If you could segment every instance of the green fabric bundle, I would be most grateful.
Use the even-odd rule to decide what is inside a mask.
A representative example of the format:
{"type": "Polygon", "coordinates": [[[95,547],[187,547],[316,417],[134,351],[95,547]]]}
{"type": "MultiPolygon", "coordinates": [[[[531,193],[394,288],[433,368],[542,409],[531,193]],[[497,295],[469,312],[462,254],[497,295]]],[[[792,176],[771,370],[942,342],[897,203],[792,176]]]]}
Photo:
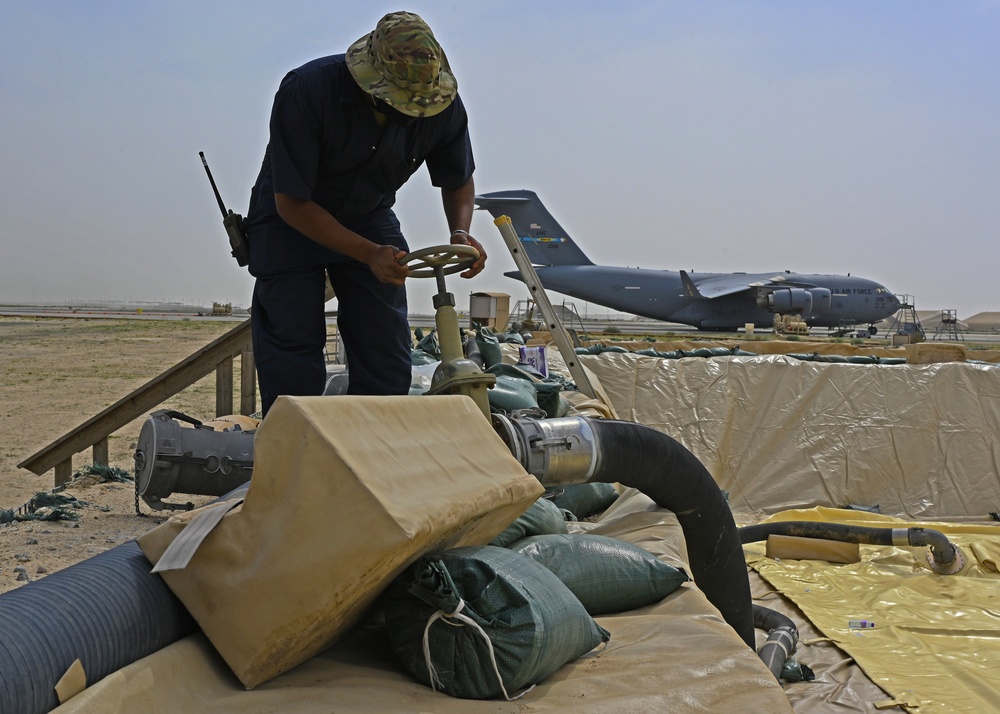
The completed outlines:
{"type": "Polygon", "coordinates": [[[499,373],[496,377],[496,383],[487,393],[489,403],[491,407],[504,413],[509,413],[516,410],[538,407],[538,395],[534,383],[531,381],[499,373]]]}
{"type": "Polygon", "coordinates": [[[389,639],[400,662],[418,681],[456,697],[474,699],[515,698],[520,690],[542,681],[564,665],[609,640],[610,634],[598,625],[568,588],[547,568],[513,551],[489,546],[463,547],[421,558],[390,584],[382,600],[389,639]]]}
{"type": "Polygon", "coordinates": [[[476,324],[476,335],[475,339],[478,346],[484,362],[485,368],[488,369],[494,365],[502,363],[502,351],[499,345],[499,341],[495,333],[489,328],[485,326],[479,326],[476,324]]]}
{"type": "Polygon", "coordinates": [[[526,537],[508,547],[536,561],[550,570],[572,591],[592,616],[627,611],[658,602],[678,588],[689,579],[684,571],[663,562],[646,550],[626,542],[594,534],[568,534],[526,537]]]}
{"type": "Polygon", "coordinates": [[[421,349],[413,349],[411,352],[411,365],[428,365],[440,361],[440,358],[428,353],[421,349]]]}
{"type": "Polygon", "coordinates": [[[486,368],[488,373],[496,375],[497,383],[488,393],[491,407],[505,413],[520,409],[538,407],[544,410],[548,418],[566,416],[571,406],[561,395],[565,385],[561,380],[550,378],[542,378],[538,371],[526,364],[510,365],[501,362],[486,368]]]}
{"type": "Polygon", "coordinates": [[[567,510],[574,514],[576,520],[581,520],[593,514],[607,509],[618,497],[618,492],[613,484],[601,482],[589,482],[576,484],[563,484],[546,488],[546,494],[558,508],[567,510]]]}
{"type": "Polygon", "coordinates": [[[441,355],[440,346],[435,328],[433,329],[425,336],[418,338],[416,349],[428,354],[436,360],[441,360],[441,355]]]}
{"type": "Polygon", "coordinates": [[[519,517],[491,541],[490,545],[504,547],[526,536],[567,533],[566,520],[561,509],[550,500],[545,498],[539,498],[519,517]]]}

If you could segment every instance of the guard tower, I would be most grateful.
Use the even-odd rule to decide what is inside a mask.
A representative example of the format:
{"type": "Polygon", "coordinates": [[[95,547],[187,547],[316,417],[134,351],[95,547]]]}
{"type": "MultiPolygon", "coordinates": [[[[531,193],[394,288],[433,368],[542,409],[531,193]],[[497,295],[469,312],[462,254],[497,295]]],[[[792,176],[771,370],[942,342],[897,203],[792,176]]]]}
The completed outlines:
{"type": "Polygon", "coordinates": [[[945,309],[941,311],[940,322],[936,328],[932,339],[935,340],[963,341],[963,337],[959,328],[956,309],[945,309]]]}

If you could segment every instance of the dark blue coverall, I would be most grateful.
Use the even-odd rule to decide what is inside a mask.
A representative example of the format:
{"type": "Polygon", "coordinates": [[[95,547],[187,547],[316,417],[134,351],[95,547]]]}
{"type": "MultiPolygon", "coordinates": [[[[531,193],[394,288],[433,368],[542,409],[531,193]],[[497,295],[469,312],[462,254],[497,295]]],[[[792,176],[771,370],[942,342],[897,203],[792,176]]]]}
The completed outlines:
{"type": "Polygon", "coordinates": [[[286,224],[277,214],[274,192],[318,203],[346,227],[375,243],[409,250],[392,207],[397,189],[426,161],[432,184],[443,189],[462,188],[472,176],[474,166],[466,112],[459,96],[439,115],[415,119],[401,116],[380,127],[360,88],[351,77],[342,54],[314,60],[287,74],[276,92],[270,122],[270,138],[258,179],[253,189],[246,221],[250,273],[256,278],[251,309],[253,348],[264,414],[279,395],[322,395],[327,377],[323,350],[326,339],[324,277],[327,273],[338,300],[338,329],[345,348],[349,371],[349,394],[406,395],[411,382],[411,347],[405,288],[379,282],[367,265],[322,246],[286,224]]]}

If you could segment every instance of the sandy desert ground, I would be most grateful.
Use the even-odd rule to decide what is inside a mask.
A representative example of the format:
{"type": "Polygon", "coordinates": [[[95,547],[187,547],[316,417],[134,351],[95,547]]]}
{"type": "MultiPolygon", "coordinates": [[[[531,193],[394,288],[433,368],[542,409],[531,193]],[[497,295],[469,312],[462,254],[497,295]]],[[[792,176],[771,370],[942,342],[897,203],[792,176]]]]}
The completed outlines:
{"type": "MultiPolygon", "coordinates": [[[[237,325],[237,322],[200,319],[169,321],[129,319],[35,318],[0,317],[0,509],[13,510],[54,485],[54,471],[41,476],[18,468],[17,464],[237,325]]],[[[163,516],[143,505],[143,517],[135,514],[133,483],[104,482],[92,475],[75,480],[65,492],[84,502],[77,521],[24,521],[0,525],[0,593],[10,590],[134,538],[163,521],[163,516]]],[[[207,421],[215,416],[215,378],[211,374],[161,405],[207,421]]],[[[109,464],[133,473],[136,441],[146,415],[109,436],[109,464]]],[[[73,458],[73,472],[80,472],[93,462],[90,448],[73,458]]],[[[239,360],[235,361],[237,400],[238,405],[239,360]]]]}

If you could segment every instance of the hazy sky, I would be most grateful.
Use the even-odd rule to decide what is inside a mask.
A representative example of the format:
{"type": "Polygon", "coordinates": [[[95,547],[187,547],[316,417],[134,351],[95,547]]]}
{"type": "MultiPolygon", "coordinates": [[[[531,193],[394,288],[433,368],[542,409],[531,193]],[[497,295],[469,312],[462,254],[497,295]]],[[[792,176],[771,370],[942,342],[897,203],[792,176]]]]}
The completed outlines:
{"type": "MultiPolygon", "coordinates": [[[[719,272],[784,270],[859,274],[915,297],[917,309],[957,308],[959,317],[1000,308],[997,274],[1000,246],[1000,4],[995,0],[844,0],[591,2],[459,1],[368,2],[153,0],[139,3],[37,0],[4,4],[0,28],[0,301],[134,299],[249,304],[253,280],[230,256],[219,212],[197,154],[204,150],[226,203],[243,214],[263,155],[271,100],[284,72],[316,57],[342,52],[388,12],[404,8],[422,14],[445,47],[469,110],[480,192],[522,188],[533,189],[596,263],[719,272]]],[[[439,196],[422,169],[399,194],[397,211],[412,249],[448,241],[439,196]]],[[[503,291],[524,299],[524,287],[501,274],[515,267],[487,213],[479,212],[472,230],[491,252],[487,271],[473,281],[449,279],[461,309],[472,291],[503,291]]],[[[411,311],[431,313],[432,280],[410,280],[411,311]]]]}

